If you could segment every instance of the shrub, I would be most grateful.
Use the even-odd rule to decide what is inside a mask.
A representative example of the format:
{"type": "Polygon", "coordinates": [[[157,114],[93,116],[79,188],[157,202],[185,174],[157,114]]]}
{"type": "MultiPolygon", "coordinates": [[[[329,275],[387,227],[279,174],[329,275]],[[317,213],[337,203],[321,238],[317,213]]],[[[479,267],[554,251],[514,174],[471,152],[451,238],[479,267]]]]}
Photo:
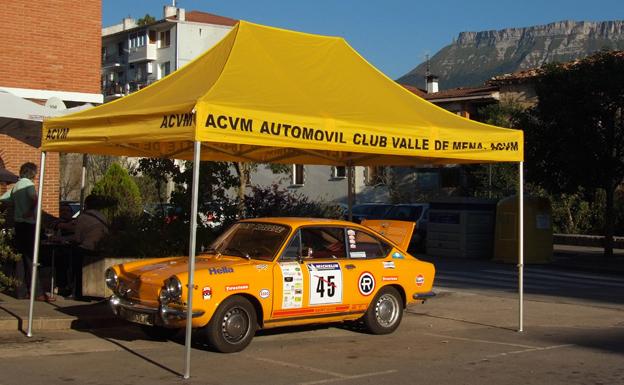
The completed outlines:
{"type": "Polygon", "coordinates": [[[131,216],[137,216],[141,214],[142,210],[142,201],[139,189],[137,185],[127,171],[118,164],[113,163],[108,169],[104,175],[93,187],[92,194],[100,196],[115,203],[106,208],[102,209],[102,211],[110,221],[114,221],[116,217],[131,216]]]}
{"type": "Polygon", "coordinates": [[[248,217],[276,217],[280,216],[291,217],[311,217],[340,218],[343,212],[339,206],[330,204],[323,202],[312,201],[306,196],[296,193],[292,193],[286,190],[280,189],[276,183],[269,187],[264,187],[256,186],[252,187],[252,194],[245,196],[245,211],[248,217]]]}
{"type": "Polygon", "coordinates": [[[14,279],[5,275],[3,266],[10,264],[13,264],[17,261],[19,261],[21,256],[13,250],[11,246],[12,240],[12,232],[4,227],[5,222],[4,213],[0,212],[0,291],[10,287],[15,287],[17,283],[14,279]]]}

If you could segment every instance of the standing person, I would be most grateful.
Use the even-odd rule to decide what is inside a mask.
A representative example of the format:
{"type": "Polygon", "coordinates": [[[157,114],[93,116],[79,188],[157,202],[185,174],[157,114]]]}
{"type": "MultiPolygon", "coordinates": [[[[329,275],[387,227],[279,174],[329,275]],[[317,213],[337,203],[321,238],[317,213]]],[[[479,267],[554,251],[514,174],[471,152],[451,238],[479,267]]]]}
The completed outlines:
{"type": "Polygon", "coordinates": [[[98,210],[104,207],[103,198],[95,195],[89,195],[85,200],[85,210],[78,217],[75,222],[74,233],[72,239],[75,243],[76,247],[73,253],[72,263],[73,277],[73,296],[79,299],[82,295],[82,266],[84,257],[97,255],[98,249],[98,244],[108,233],[108,224],[105,216],[98,210]]]}
{"type": "MultiPolygon", "coordinates": [[[[0,197],[0,201],[5,202],[12,203],[14,210],[15,245],[17,250],[21,255],[21,260],[17,262],[15,273],[15,278],[19,281],[19,285],[16,289],[16,297],[22,299],[28,298],[28,293],[32,272],[34,239],[35,235],[35,224],[36,220],[35,213],[37,205],[37,195],[33,181],[37,172],[37,167],[34,163],[28,162],[22,165],[20,169],[20,177],[13,187],[0,197]]],[[[36,291],[36,300],[41,301],[53,301],[53,298],[49,298],[45,295],[38,278],[35,285],[36,291]]]]}

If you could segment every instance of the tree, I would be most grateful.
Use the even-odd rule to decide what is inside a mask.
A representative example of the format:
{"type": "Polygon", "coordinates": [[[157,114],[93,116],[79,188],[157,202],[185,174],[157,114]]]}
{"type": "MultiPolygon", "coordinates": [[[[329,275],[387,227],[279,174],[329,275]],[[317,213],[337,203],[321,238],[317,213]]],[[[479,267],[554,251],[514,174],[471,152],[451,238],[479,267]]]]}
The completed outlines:
{"type": "Polygon", "coordinates": [[[521,124],[526,133],[527,179],[534,181],[552,192],[576,192],[580,186],[591,192],[601,187],[605,192],[605,256],[613,256],[614,214],[614,196],[616,188],[623,182],[624,174],[624,53],[602,51],[572,64],[553,64],[544,68],[543,73],[537,80],[536,91],[539,100],[521,124]]]}
{"type": "Polygon", "coordinates": [[[137,20],[137,25],[139,26],[143,26],[151,24],[155,22],[156,21],[155,17],[152,16],[148,14],[145,14],[145,16],[137,20]]]}
{"type": "Polygon", "coordinates": [[[114,204],[102,210],[111,222],[117,217],[128,216],[138,216],[142,211],[142,200],[138,187],[128,172],[117,163],[113,163],[102,178],[94,186],[92,190],[92,194],[107,198],[114,204]]]}
{"type": "MultiPolygon", "coordinates": [[[[514,194],[517,190],[517,186],[518,177],[516,164],[502,163],[497,164],[477,165],[468,165],[464,166],[466,173],[468,190],[466,193],[471,196],[498,199],[514,194]]],[[[489,124],[501,127],[512,128],[516,128],[521,127],[520,122],[525,110],[521,105],[512,101],[504,101],[504,102],[487,105],[479,109],[480,121],[489,124]]]]}

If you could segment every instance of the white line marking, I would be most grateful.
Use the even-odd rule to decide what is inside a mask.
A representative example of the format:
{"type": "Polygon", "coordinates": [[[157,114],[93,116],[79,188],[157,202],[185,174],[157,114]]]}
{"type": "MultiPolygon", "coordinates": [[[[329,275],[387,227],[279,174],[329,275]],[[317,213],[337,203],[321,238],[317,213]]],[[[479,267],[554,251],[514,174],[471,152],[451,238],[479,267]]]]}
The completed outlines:
{"type": "Polygon", "coordinates": [[[399,372],[393,369],[394,370],[389,370],[385,371],[368,373],[350,376],[342,378],[337,378],[322,380],[306,382],[299,383],[299,385],[308,385],[323,384],[335,382],[340,381],[347,381],[353,379],[358,379],[362,378],[375,376],[389,374],[399,372]]]}
{"type": "Polygon", "coordinates": [[[347,378],[351,376],[339,373],[311,367],[297,364],[291,363],[265,358],[255,357],[250,357],[256,360],[261,361],[283,366],[288,367],[307,370],[313,372],[324,374],[340,378],[347,378]]]}
{"type": "Polygon", "coordinates": [[[514,351],[496,354],[494,355],[486,356],[489,358],[493,358],[514,354],[521,354],[529,352],[542,351],[550,350],[554,349],[563,348],[567,347],[574,346],[573,344],[566,344],[564,345],[558,345],[545,347],[541,347],[529,349],[514,351]]]}
{"type": "MultiPolygon", "coordinates": [[[[584,279],[584,284],[606,286],[624,287],[623,279],[605,277],[598,275],[591,275],[556,272],[550,272],[547,270],[539,270],[525,269],[525,278],[531,278],[544,277],[549,279],[575,282],[579,282],[579,279],[584,279]]],[[[487,273],[517,276],[517,271],[509,271],[485,270],[483,271],[487,273]]]]}
{"type": "Polygon", "coordinates": [[[537,349],[541,349],[541,348],[534,346],[518,344],[502,342],[485,340],[477,339],[466,338],[443,335],[431,333],[423,333],[423,334],[431,336],[443,338],[447,339],[451,339],[463,341],[483,343],[500,345],[520,347],[522,348],[533,349],[533,350],[537,349]]]}

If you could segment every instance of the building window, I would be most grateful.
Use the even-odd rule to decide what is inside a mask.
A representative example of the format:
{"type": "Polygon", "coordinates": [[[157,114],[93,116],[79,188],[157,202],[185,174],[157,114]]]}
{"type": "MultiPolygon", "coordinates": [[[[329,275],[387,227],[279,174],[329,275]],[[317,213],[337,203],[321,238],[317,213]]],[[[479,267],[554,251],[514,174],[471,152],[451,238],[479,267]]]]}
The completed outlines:
{"type": "Polygon", "coordinates": [[[381,185],[386,185],[387,168],[384,166],[367,166],[365,170],[365,184],[370,186],[381,185]]]}
{"type": "Polygon", "coordinates": [[[164,77],[168,75],[170,72],[171,71],[170,66],[170,62],[165,62],[160,64],[160,74],[159,79],[164,77]]]}
{"type": "Polygon", "coordinates": [[[292,169],[292,185],[301,186],[305,185],[304,184],[304,165],[297,164],[293,164],[292,169]]]}
{"type": "Polygon", "coordinates": [[[128,44],[129,42],[129,48],[134,48],[141,47],[146,45],[146,34],[145,30],[140,32],[130,34],[128,44]]]}
{"type": "Polygon", "coordinates": [[[170,30],[166,30],[168,31],[164,31],[160,32],[159,44],[159,48],[165,48],[170,46],[170,30]]]}
{"type": "Polygon", "coordinates": [[[156,44],[157,42],[157,32],[153,30],[149,30],[148,33],[149,44],[156,44]]]}
{"type": "Polygon", "coordinates": [[[117,52],[119,57],[123,56],[124,52],[124,42],[119,42],[117,45],[117,52]]]}
{"type": "Polygon", "coordinates": [[[332,167],[332,178],[339,179],[346,178],[346,167],[344,166],[334,166],[336,167],[332,167]]]}

